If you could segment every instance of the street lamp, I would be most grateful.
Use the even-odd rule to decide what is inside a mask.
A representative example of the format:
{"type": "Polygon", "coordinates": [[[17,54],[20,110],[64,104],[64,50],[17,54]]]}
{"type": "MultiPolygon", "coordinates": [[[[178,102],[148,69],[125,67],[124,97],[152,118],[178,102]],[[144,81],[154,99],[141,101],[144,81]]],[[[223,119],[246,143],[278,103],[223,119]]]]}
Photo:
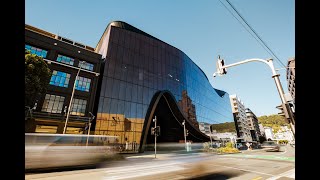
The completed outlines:
{"type": "Polygon", "coordinates": [[[186,138],[186,133],[185,124],[185,120],[183,120],[182,124],[184,128],[184,136],[185,142],[185,146],[187,149],[186,138]]]}
{"type": "Polygon", "coordinates": [[[294,117],[290,108],[288,108],[286,98],[285,98],[283,89],[279,78],[280,74],[277,74],[273,64],[273,59],[267,59],[267,60],[255,58],[251,59],[247,59],[239,62],[227,65],[224,65],[224,60],[219,58],[221,57],[219,56],[218,55],[217,68],[217,72],[214,73],[214,77],[217,75],[221,76],[222,75],[226,74],[226,69],[229,67],[235,66],[246,63],[255,61],[262,62],[268,65],[270,68],[272,72],[272,79],[273,77],[279,94],[283,105],[285,105],[284,108],[285,111],[288,112],[286,116],[287,119],[290,119],[290,125],[293,132],[295,135],[295,128],[293,123],[295,122],[294,117]]]}
{"type": "Polygon", "coordinates": [[[95,117],[91,112],[88,113],[92,116],[89,118],[89,122],[88,127],[89,125],[88,130],[87,136],[86,147],[88,144],[89,136],[90,134],[91,124],[95,117]]]}
{"type": "Polygon", "coordinates": [[[76,76],[75,79],[72,91],[71,97],[68,108],[67,115],[64,128],[63,133],[64,134],[66,133],[66,129],[69,117],[71,106],[73,99],[75,89],[76,85],[76,82],[78,78],[80,71],[82,67],[82,64],[86,62],[84,61],[80,61],[79,64],[80,67],[79,68],[76,76]]]}

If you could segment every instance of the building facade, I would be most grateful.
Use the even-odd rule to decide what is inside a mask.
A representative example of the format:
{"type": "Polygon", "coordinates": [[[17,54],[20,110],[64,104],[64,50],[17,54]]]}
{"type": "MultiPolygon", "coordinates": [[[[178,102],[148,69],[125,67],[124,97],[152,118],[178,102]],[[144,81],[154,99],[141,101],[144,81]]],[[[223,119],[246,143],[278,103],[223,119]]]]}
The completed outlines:
{"type": "Polygon", "coordinates": [[[71,97],[74,84],[76,82],[73,100],[71,106],[69,119],[66,130],[66,134],[74,134],[83,133],[85,127],[90,119],[92,119],[91,113],[93,112],[95,101],[101,61],[101,55],[94,52],[94,48],[82,44],[74,41],[48,32],[29,25],[25,25],[25,49],[29,50],[31,54],[35,54],[44,58],[52,72],[52,76],[48,85],[47,92],[38,97],[37,102],[34,107],[29,107],[33,111],[27,114],[26,119],[26,128],[25,132],[54,133],[63,133],[66,120],[66,114],[71,97]],[[79,70],[81,65],[81,69],[77,81],[75,81],[77,73],[79,70]]]}
{"type": "Polygon", "coordinates": [[[258,126],[259,124],[259,128],[261,135],[262,136],[266,138],[265,134],[265,130],[262,124],[259,123],[258,126]]]}
{"type": "Polygon", "coordinates": [[[293,100],[293,103],[295,103],[295,58],[291,58],[288,60],[287,69],[287,73],[286,77],[288,86],[288,90],[293,100]]]}
{"type": "Polygon", "coordinates": [[[252,138],[255,141],[259,141],[259,136],[261,136],[261,134],[259,126],[258,119],[254,113],[248,108],[246,108],[245,113],[246,111],[246,116],[249,123],[250,130],[252,138]]]}
{"type": "Polygon", "coordinates": [[[230,102],[232,109],[232,111],[236,128],[238,138],[240,138],[244,141],[247,142],[251,142],[252,140],[251,134],[250,131],[250,124],[246,116],[245,107],[243,102],[234,94],[232,95],[230,95],[230,102]]]}
{"type": "Polygon", "coordinates": [[[76,75],[79,70],[79,63],[85,60],[85,64],[82,68],[76,85],[71,113],[67,127],[67,133],[85,133],[83,129],[88,121],[92,118],[91,114],[96,117],[92,122],[91,130],[98,135],[104,135],[117,136],[117,143],[130,147],[126,149],[136,152],[143,152],[148,144],[154,143],[154,137],[151,133],[151,129],[154,125],[153,119],[157,119],[157,126],[161,127],[161,132],[156,142],[179,142],[184,139],[184,126],[181,122],[185,121],[185,128],[188,132],[187,141],[202,142],[210,141],[210,137],[199,129],[199,123],[216,124],[227,122],[233,122],[232,112],[228,93],[217,89],[213,88],[204,72],[182,51],[122,21],[114,21],[108,25],[95,48],[90,47],[36,28],[26,25],[26,48],[33,53],[43,55],[53,73],[47,93],[40,97],[32,114],[34,121],[28,125],[26,132],[37,132],[62,133],[65,125],[66,114],[71,97],[76,75]]]}
{"type": "Polygon", "coordinates": [[[264,127],[265,131],[265,135],[267,140],[273,140],[274,138],[273,129],[270,127],[264,127]]]}
{"type": "Polygon", "coordinates": [[[286,126],[281,126],[281,128],[278,132],[274,134],[275,139],[278,140],[287,140],[289,142],[293,142],[294,140],[294,136],[291,130],[292,129],[290,129],[286,126]]]}
{"type": "Polygon", "coordinates": [[[184,139],[184,132],[182,122],[186,121],[185,127],[188,132],[187,140],[195,142],[210,141],[209,137],[200,131],[197,124],[203,122],[211,124],[216,123],[229,122],[233,121],[229,98],[227,93],[212,87],[203,71],[182,51],[124,22],[116,21],[110,23],[103,34],[96,48],[96,52],[102,55],[105,60],[102,65],[101,74],[101,86],[99,90],[99,100],[97,112],[97,120],[95,126],[95,133],[103,135],[113,135],[118,136],[120,143],[128,142],[137,144],[138,149],[134,149],[134,151],[144,151],[145,145],[154,143],[154,136],[151,135],[150,130],[154,125],[153,119],[157,118],[157,126],[161,127],[161,135],[157,138],[157,142],[178,142],[184,139]]]}

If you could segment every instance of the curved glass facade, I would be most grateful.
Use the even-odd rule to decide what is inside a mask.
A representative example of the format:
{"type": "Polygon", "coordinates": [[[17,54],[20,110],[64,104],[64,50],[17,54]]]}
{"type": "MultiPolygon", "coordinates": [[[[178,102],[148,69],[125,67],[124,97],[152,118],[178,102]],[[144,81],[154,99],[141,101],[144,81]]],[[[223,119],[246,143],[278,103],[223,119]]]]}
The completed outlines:
{"type": "Polygon", "coordinates": [[[125,23],[119,21],[110,23],[100,40],[97,46],[96,51],[101,54],[105,59],[102,72],[102,79],[99,98],[99,102],[95,130],[96,134],[111,135],[115,135],[120,137],[120,143],[129,142],[133,151],[139,145],[146,114],[152,98],[157,91],[166,90],[170,91],[174,96],[181,111],[185,116],[194,126],[199,127],[199,122],[205,122],[210,124],[214,124],[226,122],[233,122],[233,117],[228,93],[213,88],[203,72],[184,52],[125,23]]]}

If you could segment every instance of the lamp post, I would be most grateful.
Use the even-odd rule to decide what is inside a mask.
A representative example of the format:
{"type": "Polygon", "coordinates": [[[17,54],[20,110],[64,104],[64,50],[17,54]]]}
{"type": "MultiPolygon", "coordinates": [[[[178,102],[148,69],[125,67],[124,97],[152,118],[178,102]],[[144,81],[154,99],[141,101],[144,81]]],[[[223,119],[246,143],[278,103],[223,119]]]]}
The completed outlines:
{"type": "Polygon", "coordinates": [[[184,134],[185,144],[185,148],[187,148],[187,145],[186,142],[187,144],[186,139],[186,133],[185,124],[185,120],[183,120],[182,124],[184,128],[184,134]]]}
{"type": "Polygon", "coordinates": [[[67,115],[64,128],[63,133],[64,134],[66,133],[66,129],[69,117],[71,106],[73,99],[75,89],[76,85],[76,82],[78,78],[80,71],[82,67],[82,64],[86,61],[83,61],[79,62],[80,67],[79,68],[76,76],[75,79],[72,91],[71,97],[68,108],[67,115]]]}
{"type": "Polygon", "coordinates": [[[224,60],[219,58],[221,57],[219,55],[217,65],[217,71],[218,72],[214,73],[214,78],[217,74],[220,75],[220,76],[226,74],[226,68],[239,65],[242,64],[255,61],[262,62],[268,65],[270,68],[272,72],[272,77],[274,80],[283,105],[285,105],[284,107],[284,111],[288,112],[288,116],[285,118],[290,119],[290,125],[293,132],[295,135],[295,128],[293,123],[295,123],[294,116],[293,118],[292,112],[290,108],[288,108],[286,98],[285,98],[283,89],[279,78],[280,74],[277,74],[273,64],[273,59],[267,59],[267,60],[255,58],[251,59],[247,59],[239,62],[227,65],[224,65],[224,60]]]}
{"type": "Polygon", "coordinates": [[[87,139],[86,144],[86,148],[88,146],[89,134],[90,136],[91,122],[94,120],[95,116],[90,112],[88,113],[92,116],[89,118],[89,124],[88,125],[89,127],[88,128],[87,139]]]}

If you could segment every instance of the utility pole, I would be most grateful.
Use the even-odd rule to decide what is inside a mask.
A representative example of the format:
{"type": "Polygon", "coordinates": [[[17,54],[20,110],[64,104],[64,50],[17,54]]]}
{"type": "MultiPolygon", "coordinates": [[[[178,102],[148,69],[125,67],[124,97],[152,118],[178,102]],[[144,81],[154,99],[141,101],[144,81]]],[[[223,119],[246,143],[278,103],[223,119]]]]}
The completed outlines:
{"type": "Polygon", "coordinates": [[[285,113],[286,119],[289,120],[289,121],[293,134],[295,134],[295,128],[294,124],[295,122],[293,114],[290,107],[289,106],[284,95],[284,92],[279,78],[280,74],[277,74],[273,64],[273,59],[267,59],[267,60],[255,58],[251,59],[247,59],[239,62],[227,65],[224,65],[224,60],[219,58],[221,57],[219,56],[218,55],[217,68],[217,73],[216,71],[213,75],[214,77],[217,75],[221,76],[227,73],[226,69],[229,67],[235,66],[246,63],[255,61],[262,62],[268,65],[270,68],[272,72],[272,77],[274,80],[279,94],[282,102],[283,109],[285,113]]]}

